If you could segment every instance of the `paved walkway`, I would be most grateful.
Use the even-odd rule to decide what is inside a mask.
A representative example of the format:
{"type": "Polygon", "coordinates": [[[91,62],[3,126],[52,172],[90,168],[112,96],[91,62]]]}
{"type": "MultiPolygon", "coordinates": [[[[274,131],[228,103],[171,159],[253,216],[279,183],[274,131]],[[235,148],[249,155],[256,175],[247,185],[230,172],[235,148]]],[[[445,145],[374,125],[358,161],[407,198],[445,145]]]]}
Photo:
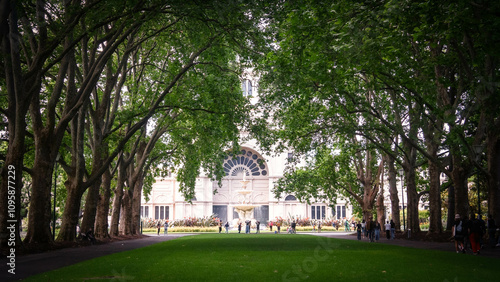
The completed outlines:
{"type": "Polygon", "coordinates": [[[120,252],[144,247],[164,241],[170,240],[192,234],[177,234],[173,233],[166,236],[149,236],[145,238],[129,240],[117,241],[109,243],[82,247],[66,248],[42,253],[20,256],[16,258],[16,264],[15,275],[8,273],[7,259],[3,256],[0,260],[0,281],[18,281],[33,275],[53,270],[98,257],[120,252]]]}
{"type": "MultiPolygon", "coordinates": [[[[16,281],[21,280],[33,275],[45,272],[78,263],[87,260],[106,255],[139,248],[151,245],[157,243],[194,234],[182,234],[172,233],[166,236],[149,236],[145,238],[121,241],[98,245],[62,249],[43,253],[20,256],[16,258],[16,274],[12,275],[7,272],[7,260],[4,256],[0,260],[0,281],[16,281]]],[[[401,239],[389,240],[382,238],[378,243],[395,245],[399,246],[417,248],[437,250],[442,251],[455,252],[454,245],[452,242],[446,243],[415,241],[401,239]]],[[[324,232],[320,233],[300,232],[300,234],[309,234],[309,235],[351,240],[357,240],[356,236],[352,236],[352,232],[324,232]]],[[[496,258],[500,259],[500,247],[492,249],[490,248],[484,248],[481,252],[481,256],[496,258]]]]}

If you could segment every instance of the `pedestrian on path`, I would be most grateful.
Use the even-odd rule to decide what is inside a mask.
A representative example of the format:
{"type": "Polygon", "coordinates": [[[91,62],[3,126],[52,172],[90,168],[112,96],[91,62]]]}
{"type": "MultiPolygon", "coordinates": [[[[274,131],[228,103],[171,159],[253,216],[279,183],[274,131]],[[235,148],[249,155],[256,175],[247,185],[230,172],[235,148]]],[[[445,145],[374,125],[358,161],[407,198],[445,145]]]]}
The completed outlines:
{"type": "Polygon", "coordinates": [[[377,220],[375,223],[375,229],[374,227],[375,235],[375,241],[377,241],[378,242],[380,238],[381,226],[381,225],[377,220]]]}
{"type": "Polygon", "coordinates": [[[387,222],[386,220],[386,223],[384,227],[385,229],[387,241],[388,240],[390,239],[391,225],[388,220],[387,222]]]}
{"type": "Polygon", "coordinates": [[[465,225],[461,219],[459,214],[455,214],[455,222],[452,228],[452,235],[454,236],[455,242],[455,248],[457,253],[461,253],[459,252],[465,253],[464,243],[464,239],[465,225]]]}
{"type": "Polygon", "coordinates": [[[250,226],[251,222],[252,221],[248,220],[244,223],[246,223],[246,232],[244,233],[249,234],[250,234],[250,226]]]}
{"type": "Polygon", "coordinates": [[[367,222],[368,237],[370,242],[374,242],[374,236],[375,224],[372,217],[370,217],[367,222]]]}
{"type": "Polygon", "coordinates": [[[480,244],[480,240],[483,235],[482,228],[482,223],[479,215],[478,218],[474,219],[470,225],[469,226],[469,238],[471,245],[473,254],[475,255],[479,254],[481,246],[480,244]]]}
{"type": "Polygon", "coordinates": [[[226,222],[225,225],[225,233],[228,234],[229,226],[229,222],[226,222]]]}
{"type": "Polygon", "coordinates": [[[158,222],[157,227],[157,235],[159,236],[161,228],[161,222],[158,222]]]}
{"type": "Polygon", "coordinates": [[[164,235],[168,235],[168,220],[165,220],[164,225],[164,235]]]}
{"type": "Polygon", "coordinates": [[[356,228],[357,232],[357,239],[360,240],[361,240],[362,226],[359,222],[358,220],[357,226],[357,230],[356,228]]]}

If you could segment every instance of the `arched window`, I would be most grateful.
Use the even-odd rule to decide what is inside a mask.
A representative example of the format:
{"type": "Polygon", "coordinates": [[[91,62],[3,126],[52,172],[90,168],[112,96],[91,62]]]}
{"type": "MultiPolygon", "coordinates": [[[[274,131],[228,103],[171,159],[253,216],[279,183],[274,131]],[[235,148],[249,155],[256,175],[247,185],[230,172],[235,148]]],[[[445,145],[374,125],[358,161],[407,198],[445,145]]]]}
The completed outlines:
{"type": "Polygon", "coordinates": [[[285,199],[285,201],[296,201],[297,200],[295,196],[291,195],[288,195],[285,199]]]}
{"type": "Polygon", "coordinates": [[[239,174],[244,173],[248,176],[264,176],[268,175],[268,171],[266,163],[264,159],[257,153],[248,149],[244,149],[239,152],[235,153],[230,153],[225,156],[224,165],[223,165],[226,176],[236,176],[239,174]]]}
{"type": "Polygon", "coordinates": [[[242,83],[242,88],[243,96],[246,97],[252,97],[253,91],[252,82],[249,80],[244,80],[242,83]]]}

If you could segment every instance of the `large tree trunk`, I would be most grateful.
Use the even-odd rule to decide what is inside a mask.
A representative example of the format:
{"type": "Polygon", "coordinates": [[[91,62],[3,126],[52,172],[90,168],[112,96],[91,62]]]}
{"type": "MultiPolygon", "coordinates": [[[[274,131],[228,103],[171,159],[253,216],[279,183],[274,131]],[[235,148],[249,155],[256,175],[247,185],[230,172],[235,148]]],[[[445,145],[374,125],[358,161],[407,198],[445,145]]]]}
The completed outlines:
{"type": "MultiPolygon", "coordinates": [[[[76,232],[76,226],[78,225],[82,194],[80,189],[78,189],[78,184],[69,180],[64,184],[66,185],[67,195],[65,203],[64,212],[62,216],[62,222],[58,236],[56,241],[74,241],[78,235],[76,232]]],[[[81,229],[82,234],[88,230],[81,229]]]]}
{"type": "Polygon", "coordinates": [[[96,223],[95,236],[99,238],[106,238],[110,237],[108,231],[108,220],[110,199],[111,190],[110,192],[111,178],[111,174],[109,170],[106,170],[102,177],[102,187],[97,208],[97,214],[96,223]]]}
{"type": "Polygon", "coordinates": [[[381,224],[382,230],[383,231],[385,231],[385,219],[386,221],[385,212],[385,208],[384,201],[383,190],[381,190],[377,198],[377,221],[381,224]]]}
{"type": "Polygon", "coordinates": [[[399,200],[397,184],[396,177],[396,170],[394,164],[394,158],[391,156],[386,156],[386,161],[388,169],[388,174],[389,190],[391,202],[391,217],[395,224],[395,229],[400,231],[400,217],[399,200]]]}
{"type": "Polygon", "coordinates": [[[140,234],[140,218],[142,190],[144,181],[144,172],[141,168],[141,171],[138,176],[135,185],[133,192],[132,205],[132,222],[131,230],[132,234],[136,235],[140,234]]]}
{"type": "Polygon", "coordinates": [[[407,197],[408,201],[407,206],[407,229],[414,233],[420,231],[419,218],[418,208],[419,198],[417,190],[415,170],[413,166],[409,171],[405,171],[406,180],[407,188],[407,197]]]}
{"type": "Polygon", "coordinates": [[[123,184],[117,183],[117,184],[114,195],[112,209],[112,213],[110,231],[110,235],[113,236],[118,236],[119,234],[119,225],[121,217],[121,210],[123,195],[123,184]]]}
{"type": "Polygon", "coordinates": [[[90,229],[94,230],[95,221],[96,217],[97,210],[97,206],[99,199],[99,193],[101,181],[96,181],[88,190],[85,202],[85,206],[84,211],[82,222],[82,230],[88,230],[90,229]]]}
{"type": "Polygon", "coordinates": [[[113,200],[111,220],[110,233],[111,236],[118,236],[120,232],[119,226],[120,224],[122,203],[124,191],[124,185],[126,177],[127,160],[123,157],[118,165],[118,172],[117,176],[116,187],[114,191],[114,196],[113,200]]]}
{"type": "Polygon", "coordinates": [[[122,206],[120,222],[120,233],[124,235],[131,235],[132,229],[131,231],[132,219],[132,198],[130,194],[130,191],[124,191],[124,193],[122,201],[122,206]]]}
{"type": "Polygon", "coordinates": [[[468,196],[467,178],[465,169],[462,166],[462,157],[459,152],[455,152],[452,156],[453,167],[452,176],[454,186],[455,196],[455,213],[459,214],[462,217],[468,215],[470,212],[470,208],[468,196]]]}
{"type": "Polygon", "coordinates": [[[429,178],[430,182],[429,187],[429,200],[430,218],[429,233],[442,233],[442,223],[441,216],[442,218],[441,208],[440,173],[439,168],[433,162],[429,161],[429,178]]]}
{"type": "Polygon", "coordinates": [[[420,231],[418,211],[418,207],[419,197],[417,192],[416,177],[416,168],[417,152],[415,148],[405,139],[403,142],[406,153],[405,154],[406,156],[403,161],[403,165],[405,174],[405,180],[407,191],[407,210],[406,219],[407,221],[406,228],[412,232],[418,232],[420,231]]]}
{"type": "Polygon", "coordinates": [[[27,243],[52,243],[53,241],[50,227],[51,215],[51,182],[54,164],[50,161],[51,157],[50,150],[50,145],[47,144],[47,139],[43,138],[35,138],[35,146],[37,149],[35,156],[34,166],[37,170],[33,170],[32,179],[32,190],[28,216],[28,229],[25,241],[27,243]]]}

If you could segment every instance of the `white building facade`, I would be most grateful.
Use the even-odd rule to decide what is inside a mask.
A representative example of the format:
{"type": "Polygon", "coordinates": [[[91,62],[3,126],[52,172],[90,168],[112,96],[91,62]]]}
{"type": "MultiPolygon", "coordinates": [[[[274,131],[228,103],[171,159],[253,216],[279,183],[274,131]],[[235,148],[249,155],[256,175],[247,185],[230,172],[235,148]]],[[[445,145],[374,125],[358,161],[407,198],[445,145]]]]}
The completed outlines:
{"type": "Polygon", "coordinates": [[[243,177],[247,181],[246,190],[252,191],[247,197],[250,204],[256,206],[253,212],[253,218],[264,224],[278,217],[285,219],[292,217],[316,219],[350,219],[352,215],[352,207],[342,200],[337,203],[331,203],[321,202],[309,204],[299,202],[293,195],[283,195],[279,200],[273,193],[274,183],[282,177],[288,155],[284,153],[277,156],[266,158],[260,153],[254,144],[247,143],[241,146],[241,151],[237,154],[229,154],[225,157],[224,164],[225,176],[222,181],[222,187],[219,187],[217,182],[203,175],[196,179],[195,198],[191,203],[187,202],[179,191],[179,185],[174,176],[158,179],[154,185],[148,201],[142,198],[141,214],[143,218],[176,220],[191,217],[202,217],[214,214],[223,220],[232,222],[237,221],[238,215],[233,207],[242,201],[242,197],[238,192],[243,189],[243,177]]]}

